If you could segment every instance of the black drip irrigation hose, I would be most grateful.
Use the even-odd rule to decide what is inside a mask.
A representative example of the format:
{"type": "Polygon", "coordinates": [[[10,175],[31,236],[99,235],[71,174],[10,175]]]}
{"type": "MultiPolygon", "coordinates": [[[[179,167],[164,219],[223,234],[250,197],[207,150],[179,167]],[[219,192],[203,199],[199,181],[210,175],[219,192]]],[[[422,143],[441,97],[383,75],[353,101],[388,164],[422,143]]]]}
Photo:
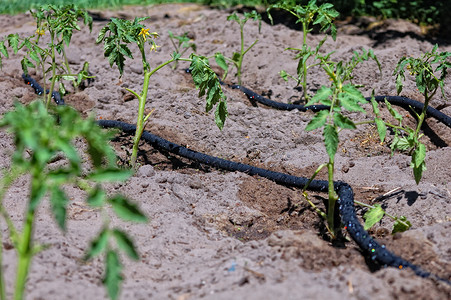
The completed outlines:
{"type": "MultiPolygon", "coordinates": [[[[331,107],[324,105],[316,105],[306,106],[297,104],[283,103],[271,100],[260,95],[254,92],[247,88],[240,85],[231,85],[231,88],[238,89],[244,93],[248,98],[252,102],[256,101],[262,104],[276,109],[283,110],[293,110],[297,109],[300,111],[304,112],[308,110],[311,110],[315,112],[321,110],[329,109],[331,107]]],[[[380,102],[384,102],[385,98],[389,103],[405,108],[406,109],[413,108],[419,113],[423,110],[424,104],[409,98],[400,96],[375,96],[375,101],[380,102]]],[[[442,123],[451,128],[451,117],[432,107],[428,106],[426,110],[427,116],[433,117],[442,123]]],[[[370,101],[371,97],[364,98],[368,101],[370,101]]]]}
{"type": "MultiPolygon", "coordinates": [[[[44,90],[39,84],[37,81],[27,74],[22,74],[22,77],[27,85],[29,85],[34,89],[35,93],[39,95],[43,95],[44,94],[44,90]]],[[[59,105],[65,105],[64,101],[59,92],[53,90],[52,94],[52,98],[58,106],[59,105]]],[[[50,90],[46,89],[46,94],[48,94],[50,90]]]]}
{"type": "MultiPolygon", "coordinates": [[[[387,250],[384,245],[381,245],[368,234],[358,220],[354,204],[354,194],[350,185],[341,181],[335,181],[334,188],[339,197],[338,202],[341,220],[345,228],[353,239],[367,256],[368,254],[372,260],[383,266],[389,266],[401,269],[406,268],[412,269],[416,275],[425,278],[431,278],[444,282],[451,286],[451,281],[448,280],[426,271],[387,250]]],[[[304,188],[308,183],[310,179],[304,177],[300,177],[256,167],[241,163],[230,161],[195,151],[166,140],[147,131],[143,131],[142,139],[157,149],[162,150],[181,156],[199,163],[208,165],[213,167],[230,171],[237,171],[245,173],[249,175],[257,175],[268,179],[283,185],[299,188],[304,188]]],[[[114,120],[97,120],[98,125],[104,128],[117,128],[127,134],[134,134],[136,130],[136,125],[114,120]]],[[[312,180],[308,186],[308,190],[320,192],[328,192],[328,181],[322,180],[312,180]]],[[[26,81],[32,82],[36,93],[40,92],[42,94],[42,88],[38,90],[39,85],[24,77],[26,81]]]]}

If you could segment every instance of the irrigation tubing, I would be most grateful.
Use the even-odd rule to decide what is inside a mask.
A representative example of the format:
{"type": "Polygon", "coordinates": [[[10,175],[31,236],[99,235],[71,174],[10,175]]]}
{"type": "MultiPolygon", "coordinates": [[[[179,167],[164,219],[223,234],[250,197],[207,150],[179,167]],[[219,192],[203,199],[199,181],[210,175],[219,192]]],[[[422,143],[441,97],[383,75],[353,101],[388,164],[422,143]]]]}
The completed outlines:
{"type": "MultiPolygon", "coordinates": [[[[240,85],[231,85],[230,87],[234,89],[238,89],[246,95],[251,102],[257,102],[270,107],[281,110],[293,110],[297,109],[303,112],[310,110],[315,112],[321,110],[328,109],[331,107],[324,105],[316,105],[306,106],[297,104],[283,103],[272,100],[262,96],[247,88],[240,85]]],[[[416,110],[420,114],[425,104],[409,98],[400,96],[375,96],[375,101],[384,103],[385,99],[390,103],[407,109],[411,108],[416,110]]],[[[433,117],[442,123],[451,128],[451,117],[432,107],[428,106],[426,110],[426,115],[432,117],[433,117]]],[[[371,97],[366,97],[366,101],[370,101],[371,97]]]]}
{"type": "MultiPolygon", "coordinates": [[[[339,197],[338,201],[339,211],[342,223],[349,234],[362,250],[367,255],[375,262],[383,266],[388,266],[395,267],[400,269],[409,268],[417,275],[424,278],[432,278],[446,283],[451,286],[451,281],[440,277],[424,270],[418,266],[392,253],[368,234],[358,220],[354,204],[354,194],[350,185],[341,181],[335,181],[334,188],[339,197]]],[[[303,188],[308,184],[308,191],[327,192],[328,188],[328,181],[324,180],[313,180],[309,183],[309,179],[304,177],[300,177],[256,167],[241,163],[230,161],[195,151],[166,140],[147,131],[143,131],[142,139],[155,148],[161,150],[207,165],[220,169],[243,172],[249,175],[257,175],[268,179],[282,185],[299,188],[303,188]]],[[[135,125],[115,120],[97,120],[98,125],[104,128],[115,128],[119,129],[125,133],[131,135],[135,133],[136,129],[135,125]]],[[[44,92],[37,83],[29,77],[24,78],[25,82],[33,87],[36,93],[41,94],[44,92]]],[[[62,105],[61,101],[55,103],[62,105]]],[[[246,88],[246,92],[251,91],[246,88]]],[[[255,93],[250,95],[255,97],[255,93]]]]}

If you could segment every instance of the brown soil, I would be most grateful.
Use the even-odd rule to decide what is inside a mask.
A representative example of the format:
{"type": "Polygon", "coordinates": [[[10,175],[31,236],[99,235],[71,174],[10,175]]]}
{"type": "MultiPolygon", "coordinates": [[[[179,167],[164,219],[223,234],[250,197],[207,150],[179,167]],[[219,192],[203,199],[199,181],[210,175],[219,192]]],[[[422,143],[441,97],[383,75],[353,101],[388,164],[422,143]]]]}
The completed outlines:
{"type": "MultiPolygon", "coordinates": [[[[134,237],[141,256],[139,263],[125,259],[122,299],[300,299],[449,299],[451,288],[444,283],[418,277],[412,271],[389,268],[378,269],[361,254],[353,241],[330,243],[323,221],[307,203],[299,190],[278,185],[266,179],[218,170],[158,151],[143,143],[139,157],[142,166],[134,176],[124,184],[111,185],[111,191],[123,193],[138,203],[150,218],[150,223],[143,225],[125,225],[114,219],[134,237]]],[[[379,203],[392,215],[405,215],[412,224],[412,229],[402,234],[390,235],[392,221],[386,218],[371,231],[387,248],[427,270],[449,280],[451,275],[449,231],[451,227],[451,171],[451,130],[447,127],[428,118],[424,141],[428,144],[427,169],[420,184],[416,186],[410,167],[410,157],[402,153],[390,154],[389,143],[380,144],[374,126],[366,125],[354,131],[342,131],[336,162],[336,179],[346,181],[353,187],[357,200],[369,203],[379,203]],[[396,188],[396,192],[379,197],[396,188]]],[[[205,99],[199,99],[189,76],[183,71],[188,65],[180,63],[177,69],[164,68],[152,77],[148,110],[156,108],[146,129],[164,138],[204,153],[308,178],[327,157],[320,131],[306,132],[305,127],[312,115],[308,113],[277,111],[260,105],[254,106],[239,91],[223,88],[228,98],[229,117],[223,130],[217,130],[212,113],[205,113],[205,99]]],[[[101,214],[85,205],[83,191],[68,187],[70,198],[68,232],[64,235],[57,228],[46,205],[40,209],[35,239],[51,247],[34,258],[27,289],[27,299],[103,299],[107,296],[101,282],[103,268],[100,258],[87,264],[80,261],[90,239],[101,229],[101,214]]],[[[365,85],[362,91],[367,97],[374,88],[376,95],[396,95],[393,67],[402,56],[418,56],[438,42],[441,51],[451,51],[449,44],[422,36],[420,28],[408,22],[388,20],[368,31],[364,21],[340,23],[336,42],[329,40],[324,45],[324,52],[335,50],[334,59],[346,59],[360,47],[372,48],[382,65],[382,77],[373,63],[364,63],[356,72],[354,82],[365,85]]],[[[94,44],[97,34],[107,21],[95,21],[91,35],[86,29],[74,34],[68,54],[73,70],[79,70],[87,60],[96,80],[82,91],[66,97],[66,102],[86,115],[93,114],[98,118],[134,122],[138,103],[123,88],[139,91],[142,84],[139,59],[127,60],[123,78],[119,82],[119,72],[103,58],[102,45],[94,44]]],[[[190,4],[128,7],[120,11],[98,11],[102,18],[150,16],[145,25],[161,34],[156,43],[161,47],[150,59],[155,66],[169,58],[172,48],[167,32],[178,34],[189,32],[202,56],[220,51],[229,56],[240,47],[238,25],[225,21],[229,12],[190,4]]],[[[282,24],[272,25],[263,22],[261,34],[252,21],[245,28],[247,45],[258,38],[259,42],[245,58],[244,85],[277,101],[292,102],[299,100],[300,91],[279,77],[278,72],[283,69],[294,74],[296,66],[287,47],[299,47],[303,34],[282,24]]],[[[4,60],[0,78],[0,91],[3,96],[0,114],[10,110],[16,100],[26,104],[37,97],[22,81],[19,54],[4,60]]],[[[28,178],[20,178],[7,194],[5,205],[14,222],[21,224],[27,194],[28,178]]],[[[15,32],[31,34],[35,29],[32,18],[27,14],[0,17],[0,38],[15,32]]],[[[4,269],[8,293],[11,297],[15,268],[15,252],[7,238],[6,224],[2,222],[4,269]]],[[[0,164],[2,169],[10,167],[9,156],[14,146],[11,136],[1,131],[0,164]]],[[[431,103],[450,116],[451,79],[448,75],[444,97],[438,94],[431,103]]],[[[126,163],[131,144],[131,137],[119,136],[112,143],[122,163],[126,163]]],[[[308,88],[313,91],[328,82],[319,69],[312,69],[308,88]]],[[[406,82],[403,95],[421,101],[413,81],[406,82]]],[[[323,210],[326,195],[309,193],[310,199],[323,210]]],[[[309,40],[313,45],[322,39],[323,35],[310,35],[309,40]]],[[[352,114],[353,119],[368,120],[372,115],[352,114]]],[[[399,109],[411,124],[415,121],[406,110],[399,109]]],[[[228,78],[229,83],[235,80],[232,71],[228,78]]],[[[317,177],[326,178],[322,171],[317,177]]]]}

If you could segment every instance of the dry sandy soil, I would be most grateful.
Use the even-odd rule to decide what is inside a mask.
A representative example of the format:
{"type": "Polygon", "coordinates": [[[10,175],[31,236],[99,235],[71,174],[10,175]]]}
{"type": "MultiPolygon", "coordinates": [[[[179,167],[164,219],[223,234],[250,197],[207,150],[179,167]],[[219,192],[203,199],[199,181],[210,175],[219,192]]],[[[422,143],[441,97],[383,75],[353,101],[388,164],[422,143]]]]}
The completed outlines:
{"type": "MultiPolygon", "coordinates": [[[[304,201],[299,191],[256,177],[213,169],[159,152],[143,144],[138,172],[125,183],[106,186],[112,192],[120,192],[133,199],[150,218],[149,224],[134,225],[113,221],[134,236],[141,255],[139,263],[124,259],[125,266],[122,299],[450,299],[451,287],[444,283],[418,277],[411,271],[391,268],[373,269],[354,243],[349,241],[338,247],[332,245],[325,234],[324,223],[304,201]]],[[[408,232],[393,236],[389,234],[393,222],[386,218],[371,231],[387,248],[425,269],[449,280],[451,275],[451,255],[449,233],[451,229],[451,133],[450,129],[429,118],[426,125],[427,169],[419,186],[414,182],[409,156],[399,153],[390,158],[389,144],[380,145],[371,126],[343,132],[337,159],[336,179],[348,182],[354,189],[357,200],[382,204],[390,214],[407,216],[413,226],[408,232]],[[396,188],[398,192],[380,201],[374,199],[396,188]]],[[[312,113],[278,111],[259,105],[253,106],[242,93],[225,88],[230,115],[222,132],[214,124],[212,113],[205,113],[205,99],[199,99],[189,75],[183,71],[188,65],[181,62],[176,70],[166,67],[151,78],[149,109],[156,108],[146,129],[166,139],[209,154],[299,176],[309,176],[327,158],[320,131],[304,132],[312,113]]],[[[93,113],[99,118],[134,122],[138,103],[123,88],[141,90],[142,72],[140,59],[129,60],[121,82],[116,68],[110,68],[100,45],[95,44],[96,35],[110,17],[150,16],[145,25],[161,34],[156,43],[162,47],[150,58],[154,66],[168,59],[173,50],[168,35],[169,30],[179,35],[187,31],[197,45],[199,54],[211,55],[219,51],[229,56],[240,47],[238,24],[225,21],[230,12],[188,4],[158,6],[99,12],[91,34],[87,30],[74,34],[68,56],[73,69],[79,70],[87,60],[96,81],[81,92],[66,96],[66,103],[86,114],[93,113]]],[[[101,229],[101,214],[85,205],[83,192],[67,186],[71,199],[67,234],[59,232],[45,203],[39,212],[35,237],[39,242],[49,244],[50,248],[37,255],[33,262],[27,289],[27,299],[105,299],[107,294],[101,283],[103,269],[101,258],[85,264],[80,260],[90,240],[101,229]]],[[[440,51],[451,51],[449,42],[424,38],[418,26],[402,21],[387,20],[369,29],[371,18],[340,23],[336,43],[328,39],[323,51],[335,50],[334,58],[347,60],[355,49],[372,48],[382,64],[382,76],[373,62],[364,63],[355,72],[355,82],[366,86],[362,90],[367,97],[374,88],[376,95],[397,95],[392,70],[401,56],[418,56],[439,42],[440,51]]],[[[249,22],[245,28],[247,45],[259,38],[258,43],[245,58],[244,85],[276,101],[296,102],[302,93],[292,83],[283,81],[277,74],[282,68],[294,74],[296,64],[286,47],[299,47],[303,33],[280,23],[273,26],[264,22],[260,34],[255,22],[249,22]]],[[[0,75],[1,113],[11,110],[14,100],[27,103],[37,96],[21,79],[20,55],[6,59],[0,75]]],[[[5,205],[14,222],[20,225],[28,192],[28,179],[24,176],[7,193],[5,205]]],[[[0,17],[0,37],[16,32],[27,34],[34,32],[36,26],[28,14],[0,17]]],[[[10,294],[15,272],[15,252],[8,240],[3,239],[4,270],[10,294]]],[[[0,164],[2,169],[9,167],[13,141],[3,130],[0,134],[0,164]]],[[[450,116],[451,80],[449,75],[445,96],[437,95],[431,104],[450,116]]],[[[125,161],[131,138],[121,137],[112,142],[121,160],[125,161]]],[[[309,84],[311,92],[328,82],[319,69],[312,69],[309,84]]],[[[421,101],[421,97],[411,80],[406,85],[403,95],[421,101]]],[[[371,119],[369,114],[351,114],[354,119],[371,119]]],[[[311,35],[308,42],[315,44],[324,36],[311,35]]],[[[325,194],[312,198],[321,208],[325,194]]],[[[0,225],[5,239],[8,231],[3,221],[0,225]]],[[[413,123],[413,119],[407,111],[400,110],[413,123]]]]}

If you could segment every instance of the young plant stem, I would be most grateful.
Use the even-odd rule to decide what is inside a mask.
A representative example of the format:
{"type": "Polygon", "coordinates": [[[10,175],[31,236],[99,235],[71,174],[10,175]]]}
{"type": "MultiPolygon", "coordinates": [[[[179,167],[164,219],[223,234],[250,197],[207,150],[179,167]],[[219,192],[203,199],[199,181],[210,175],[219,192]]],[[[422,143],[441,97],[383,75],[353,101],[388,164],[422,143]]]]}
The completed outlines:
{"type": "MultiPolygon", "coordinates": [[[[55,47],[53,46],[54,42],[54,35],[52,32],[51,37],[51,52],[52,62],[51,66],[52,70],[52,75],[51,84],[49,90],[48,97],[47,95],[46,107],[48,111],[49,107],[51,101],[54,88],[56,80],[56,62],[55,47]]],[[[44,84],[44,94],[46,93],[46,89],[44,84]]]]}
{"type": "MultiPolygon", "coordinates": [[[[303,80],[302,85],[303,89],[304,99],[306,101],[308,100],[307,87],[307,65],[305,62],[303,65],[303,80]]],[[[302,22],[303,32],[303,40],[302,51],[305,51],[307,48],[307,24],[306,22],[302,22]]]]}
{"type": "Polygon", "coordinates": [[[327,218],[328,228],[331,234],[332,234],[332,238],[335,239],[336,235],[336,229],[334,226],[334,220],[335,206],[337,199],[338,201],[338,196],[335,191],[334,186],[334,161],[333,159],[329,159],[329,163],[327,164],[328,170],[328,180],[329,188],[328,186],[329,198],[328,205],[327,218]]]}
{"type": "Polygon", "coordinates": [[[424,92],[424,96],[425,102],[421,113],[418,117],[418,122],[417,127],[415,132],[415,136],[419,136],[419,132],[424,121],[428,105],[429,101],[433,96],[435,94],[435,90],[430,97],[428,94],[428,90],[426,88],[424,92]]]}
{"type": "Polygon", "coordinates": [[[139,95],[135,92],[129,89],[125,89],[137,97],[139,101],[138,115],[137,117],[136,130],[133,142],[132,154],[131,156],[130,163],[132,168],[135,168],[136,164],[138,150],[139,146],[139,142],[141,138],[144,128],[144,124],[148,117],[148,116],[144,117],[145,108],[147,97],[150,81],[150,77],[156,72],[160,69],[176,60],[177,59],[172,59],[167,61],[157,67],[151,71],[144,71],[144,80],[142,93],[139,95]]]}
{"type": "Polygon", "coordinates": [[[27,277],[31,261],[33,254],[33,250],[31,246],[31,241],[33,228],[34,216],[34,210],[28,209],[25,222],[23,231],[21,236],[19,242],[17,249],[18,257],[18,261],[16,279],[15,293],[14,298],[16,300],[21,300],[23,299],[27,277]]]}
{"type": "MultiPolygon", "coordinates": [[[[2,300],[6,300],[6,288],[3,273],[4,272],[0,269],[0,299],[2,300]]],[[[3,237],[0,231],[0,240],[2,247],[0,247],[0,267],[1,269],[3,265],[3,261],[2,257],[3,253],[3,237]]]]}

